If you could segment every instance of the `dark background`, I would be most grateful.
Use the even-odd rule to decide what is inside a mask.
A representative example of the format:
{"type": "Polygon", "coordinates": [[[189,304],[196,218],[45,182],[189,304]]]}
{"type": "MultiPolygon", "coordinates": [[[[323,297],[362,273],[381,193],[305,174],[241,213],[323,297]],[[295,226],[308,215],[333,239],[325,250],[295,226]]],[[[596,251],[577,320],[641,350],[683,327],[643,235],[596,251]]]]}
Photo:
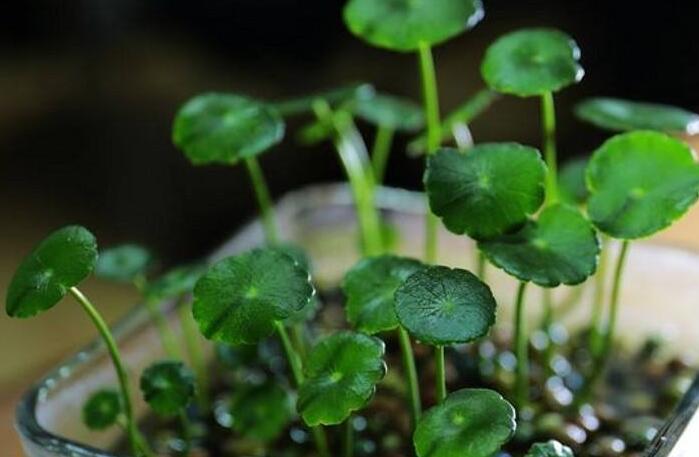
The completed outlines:
{"type": "MultiPolygon", "coordinates": [[[[200,256],[215,246],[256,211],[244,168],[193,168],[170,143],[170,126],[176,108],[190,96],[206,90],[231,90],[273,100],[353,81],[371,81],[380,89],[420,99],[419,83],[414,56],[392,53],[368,47],[347,33],[341,19],[342,0],[233,0],[223,1],[145,0],[5,1],[0,21],[0,199],[5,235],[20,237],[34,229],[78,222],[93,228],[105,244],[133,240],[152,246],[168,263],[200,256]]],[[[582,83],[561,93],[558,97],[560,151],[563,158],[584,153],[602,141],[605,135],[576,121],[570,113],[573,102],[587,95],[609,95],[676,104],[699,112],[699,40],[696,34],[698,2],[647,2],[567,0],[485,0],[486,19],[472,31],[435,50],[444,114],[483,85],[477,68],[486,46],[500,34],[522,26],[557,26],[574,36],[580,45],[587,74],[582,83]]],[[[299,148],[292,139],[302,120],[290,123],[286,141],[261,159],[275,197],[309,183],[342,179],[342,171],[330,146],[299,148]]],[[[476,140],[515,140],[535,145],[539,144],[538,101],[506,98],[472,126],[476,140]]],[[[387,183],[414,188],[420,183],[421,162],[404,156],[400,140],[389,167],[387,183]]],[[[369,142],[374,132],[362,126],[369,142]]]]}

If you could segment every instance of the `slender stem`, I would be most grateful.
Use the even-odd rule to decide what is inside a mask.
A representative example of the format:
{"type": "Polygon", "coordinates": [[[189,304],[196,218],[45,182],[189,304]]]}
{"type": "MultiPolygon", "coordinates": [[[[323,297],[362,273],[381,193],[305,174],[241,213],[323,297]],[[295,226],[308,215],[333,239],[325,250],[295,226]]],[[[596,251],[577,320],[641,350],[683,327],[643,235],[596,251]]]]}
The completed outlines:
{"type": "Polygon", "coordinates": [[[308,341],[306,337],[305,326],[303,323],[296,323],[290,326],[291,336],[292,341],[295,348],[299,354],[302,361],[305,361],[308,350],[308,341]]]}
{"type": "Polygon", "coordinates": [[[602,237],[602,244],[599,258],[598,267],[595,277],[594,284],[595,287],[593,296],[592,311],[590,325],[589,348],[592,355],[596,358],[600,356],[603,344],[603,338],[602,319],[604,311],[604,297],[609,256],[609,240],[602,237]]]}
{"type": "Polygon", "coordinates": [[[203,352],[202,344],[196,324],[192,316],[188,303],[178,303],[177,309],[188,355],[193,368],[196,374],[197,381],[199,405],[202,411],[207,411],[209,404],[209,379],[207,366],[203,352]]]}
{"type": "Polygon", "coordinates": [[[354,454],[354,438],[353,417],[351,416],[347,418],[344,424],[344,429],[345,433],[343,446],[344,450],[343,457],[352,457],[354,454]]]}
{"type": "MultiPolygon", "coordinates": [[[[421,42],[418,52],[420,67],[426,122],[427,120],[427,156],[435,153],[441,142],[441,134],[439,101],[438,92],[434,62],[431,49],[429,45],[421,42]]],[[[427,263],[435,263],[437,256],[438,230],[437,230],[439,219],[428,209],[425,221],[425,259],[427,263]]]]}
{"type": "Polygon", "coordinates": [[[123,401],[124,415],[126,419],[126,423],[127,433],[132,450],[137,455],[142,455],[150,456],[154,454],[148,449],[147,445],[139,443],[139,433],[137,429],[132,403],[128,374],[121,357],[119,350],[106,322],[94,306],[82,292],[75,287],[70,287],[70,292],[88,315],[98,331],[106,347],[111,359],[117,375],[123,401]]]}
{"type": "Polygon", "coordinates": [[[412,346],[409,335],[403,327],[399,327],[398,332],[399,342],[402,354],[403,364],[408,390],[409,402],[411,410],[411,420],[412,428],[414,429],[421,415],[422,406],[421,405],[420,392],[418,382],[418,378],[414,356],[412,346]]]}
{"type": "Polygon", "coordinates": [[[183,358],[175,336],[171,328],[158,303],[154,302],[151,300],[145,300],[145,305],[155,326],[165,353],[168,357],[181,360],[183,358]]]}
{"type": "Polygon", "coordinates": [[[625,240],[622,244],[618,257],[613,279],[609,310],[609,317],[605,332],[603,345],[599,360],[602,368],[608,359],[614,339],[615,332],[617,324],[619,303],[619,299],[621,288],[623,273],[628,252],[629,242],[625,240]]]}
{"type": "Polygon", "coordinates": [[[362,238],[362,249],[365,256],[377,255],[383,253],[383,241],[381,233],[379,215],[375,206],[374,195],[375,186],[371,170],[371,166],[366,147],[350,116],[336,116],[325,101],[319,100],[314,105],[314,111],[319,120],[329,123],[335,131],[334,140],[335,146],[348,178],[352,191],[362,238]]]}
{"type": "Polygon", "coordinates": [[[261,214],[265,237],[268,244],[277,244],[279,240],[270,193],[260,165],[255,157],[245,158],[245,164],[248,171],[257,200],[261,214]]]}
{"type": "Polygon", "coordinates": [[[547,331],[554,321],[554,312],[555,314],[554,306],[553,293],[552,289],[548,288],[542,288],[543,315],[541,322],[541,328],[545,331],[547,331]]]}
{"type": "Polygon", "coordinates": [[[477,249],[477,276],[481,281],[485,281],[486,277],[487,263],[487,259],[484,253],[477,249]]]}
{"type": "Polygon", "coordinates": [[[549,205],[557,202],[559,198],[558,191],[558,172],[556,146],[556,119],[553,95],[550,91],[541,96],[541,116],[543,139],[543,146],[545,158],[548,168],[548,172],[546,178],[546,203],[549,205]]]}
{"type": "Polygon", "coordinates": [[[192,439],[192,431],[191,424],[185,410],[181,410],[179,414],[179,418],[182,435],[182,438],[185,443],[184,455],[188,456],[191,449],[192,439]]]}
{"type": "Polygon", "coordinates": [[[447,394],[445,370],[445,365],[444,346],[435,346],[435,360],[436,382],[436,400],[438,404],[443,402],[446,398],[447,394]]]}
{"type": "Polygon", "coordinates": [[[393,141],[394,134],[394,130],[388,127],[380,126],[377,129],[376,134],[372,148],[371,156],[373,172],[376,184],[379,185],[383,182],[386,168],[393,141]]]}
{"type": "MultiPolygon", "coordinates": [[[[275,324],[278,335],[282,343],[283,348],[293,376],[294,384],[297,388],[301,386],[304,380],[302,365],[299,355],[294,349],[288,334],[283,324],[277,321],[275,324]]],[[[323,430],[320,426],[310,428],[318,451],[321,457],[330,457],[326,436],[323,430]]]]}
{"type": "Polygon", "coordinates": [[[517,363],[516,369],[515,392],[516,404],[520,409],[528,404],[529,363],[528,356],[528,339],[526,327],[526,320],[524,314],[524,299],[527,282],[522,281],[519,285],[517,292],[515,307],[515,321],[514,325],[515,331],[515,348],[517,363]]]}

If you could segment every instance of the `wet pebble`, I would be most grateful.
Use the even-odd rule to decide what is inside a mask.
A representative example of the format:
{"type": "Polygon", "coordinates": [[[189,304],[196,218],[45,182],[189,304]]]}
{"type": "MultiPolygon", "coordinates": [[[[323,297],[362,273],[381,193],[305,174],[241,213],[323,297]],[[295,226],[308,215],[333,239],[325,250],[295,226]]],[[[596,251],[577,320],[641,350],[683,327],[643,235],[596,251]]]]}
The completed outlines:
{"type": "Polygon", "coordinates": [[[602,436],[590,444],[588,452],[591,457],[614,457],[623,455],[626,449],[626,443],[621,438],[614,436],[602,436]]]}

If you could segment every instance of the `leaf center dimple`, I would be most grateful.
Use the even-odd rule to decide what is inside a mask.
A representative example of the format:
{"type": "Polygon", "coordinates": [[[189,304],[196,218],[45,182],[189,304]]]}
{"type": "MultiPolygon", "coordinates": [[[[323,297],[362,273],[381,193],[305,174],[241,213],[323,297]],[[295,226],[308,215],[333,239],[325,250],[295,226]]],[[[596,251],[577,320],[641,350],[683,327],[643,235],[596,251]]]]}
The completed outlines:
{"type": "Polygon", "coordinates": [[[332,383],[336,383],[343,379],[344,374],[342,373],[338,371],[335,371],[331,373],[329,378],[332,383]]]}
{"type": "Polygon", "coordinates": [[[631,189],[630,194],[631,198],[636,199],[640,199],[645,196],[646,192],[643,188],[639,187],[634,187],[636,188],[631,189]]]}
{"type": "Polygon", "coordinates": [[[546,249],[548,246],[548,242],[545,240],[541,238],[536,238],[532,240],[532,243],[536,248],[541,249],[546,249]]]}
{"type": "Polygon", "coordinates": [[[259,291],[256,286],[251,286],[247,291],[245,295],[246,298],[248,299],[252,299],[258,297],[259,293],[259,291]]]}

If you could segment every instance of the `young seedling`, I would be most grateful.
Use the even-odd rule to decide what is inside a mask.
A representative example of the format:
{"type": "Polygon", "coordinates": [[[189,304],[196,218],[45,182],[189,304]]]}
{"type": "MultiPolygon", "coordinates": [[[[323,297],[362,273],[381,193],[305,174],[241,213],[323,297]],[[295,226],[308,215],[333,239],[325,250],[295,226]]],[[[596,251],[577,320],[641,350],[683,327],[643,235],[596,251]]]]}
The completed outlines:
{"type": "Polygon", "coordinates": [[[531,220],[518,231],[488,240],[479,241],[478,246],[485,254],[490,262],[520,281],[515,302],[515,349],[517,360],[515,395],[517,406],[521,408],[528,403],[529,364],[528,359],[528,340],[524,310],[525,306],[524,302],[526,285],[531,282],[546,288],[554,288],[561,284],[570,285],[580,284],[595,272],[599,250],[599,245],[596,233],[591,224],[577,209],[561,204],[546,207],[540,214],[537,220],[531,220]]]}
{"type": "Polygon", "coordinates": [[[68,293],[72,295],[87,314],[97,329],[106,347],[117,374],[122,400],[128,438],[134,455],[152,455],[140,440],[134,417],[127,371],[116,343],[105,320],[91,302],[77,287],[85,279],[93,272],[98,258],[97,242],[93,234],[82,226],[67,226],[52,233],[41,242],[34,249],[22,262],[16,271],[7,290],[6,311],[9,317],[28,318],[55,307],[68,293]]]}
{"type": "Polygon", "coordinates": [[[233,393],[229,410],[233,419],[232,426],[235,431],[243,436],[262,442],[269,442],[279,437],[291,420],[293,415],[292,399],[288,391],[278,384],[271,382],[267,382],[260,384],[249,384],[237,388],[233,393]]]}
{"type": "MultiPolygon", "coordinates": [[[[469,132],[468,125],[492,106],[495,101],[499,99],[500,95],[496,92],[489,89],[482,89],[472,96],[444,118],[444,120],[441,124],[440,144],[453,137],[460,149],[469,149],[473,144],[468,144],[467,137],[463,142],[459,137],[459,132],[469,132]]],[[[407,150],[410,156],[418,156],[425,153],[427,145],[427,134],[423,133],[409,142],[407,150]]]]}
{"type": "Polygon", "coordinates": [[[610,353],[617,321],[622,276],[629,245],[632,240],[649,236],[669,226],[689,209],[699,196],[699,169],[691,149],[681,141],[660,133],[649,131],[639,131],[617,135],[606,142],[592,155],[587,170],[587,182],[590,195],[588,202],[588,213],[592,222],[600,231],[613,238],[622,240],[622,246],[616,262],[609,304],[609,313],[601,348],[596,354],[596,364],[592,377],[592,383],[599,376],[610,353]]]}
{"type": "Polygon", "coordinates": [[[182,428],[182,436],[184,443],[185,454],[188,454],[192,442],[191,426],[186,409],[195,396],[195,382],[193,373],[180,361],[160,361],[150,366],[143,372],[140,381],[140,386],[144,399],[156,414],[163,417],[178,417],[182,428]]]}
{"type": "Polygon", "coordinates": [[[514,408],[497,392],[486,389],[463,389],[452,393],[440,404],[428,410],[420,421],[413,437],[417,457],[490,457],[496,454],[498,450],[514,436],[516,425],[514,408]]]}
{"type": "Polygon", "coordinates": [[[363,334],[345,331],[333,334],[320,341],[312,350],[304,367],[304,380],[300,387],[297,409],[306,424],[312,427],[320,425],[336,425],[345,422],[347,431],[345,443],[344,456],[353,456],[353,430],[350,418],[352,413],[366,406],[376,392],[376,384],[385,376],[386,366],[383,358],[385,350],[383,342],[377,338],[363,334]]]}
{"type": "Polygon", "coordinates": [[[100,253],[95,270],[95,276],[108,280],[121,283],[128,283],[134,285],[144,299],[144,303],[156,328],[163,347],[168,356],[174,358],[181,358],[181,353],[178,346],[176,338],[165,316],[160,308],[161,301],[151,300],[144,293],[148,285],[147,274],[153,263],[153,255],[144,247],[134,244],[125,244],[104,250],[100,253]]]}
{"type": "Polygon", "coordinates": [[[101,431],[118,424],[119,419],[123,412],[122,403],[119,391],[112,389],[103,389],[97,391],[91,395],[83,407],[82,414],[83,423],[91,430],[101,431]]]}
{"type": "Polygon", "coordinates": [[[282,141],[284,133],[284,124],[277,110],[271,106],[247,97],[232,94],[208,93],[195,97],[184,104],[175,117],[173,128],[173,141],[194,165],[206,165],[211,164],[234,165],[242,161],[246,165],[261,212],[263,226],[267,242],[273,244],[278,243],[278,234],[274,217],[270,193],[256,157],[282,141]]]}
{"type": "MultiPolygon", "coordinates": [[[[276,332],[280,339],[286,355],[294,382],[297,387],[303,384],[302,362],[297,351],[293,346],[284,325],[285,320],[308,305],[315,292],[308,273],[294,259],[278,250],[269,248],[253,250],[240,255],[226,258],[213,265],[197,282],[194,290],[193,315],[202,333],[207,339],[232,345],[245,344],[254,344],[276,332]]],[[[327,446],[322,430],[314,426],[313,432],[319,452],[324,456],[328,455],[327,446]]]]}
{"type": "Polygon", "coordinates": [[[533,444],[525,456],[526,457],[575,457],[572,450],[568,447],[555,440],[551,440],[544,443],[537,443],[533,444]]]}
{"type": "Polygon", "coordinates": [[[575,113],[578,118],[603,129],[615,132],[638,130],[652,130],[670,133],[687,134],[691,135],[699,133],[699,115],[674,106],[625,100],[613,98],[598,97],[585,100],[575,107],[575,113]]]}
{"type": "Polygon", "coordinates": [[[580,81],[584,75],[584,69],[579,65],[580,51],[573,39],[564,33],[553,29],[523,29],[505,35],[494,42],[487,50],[481,68],[482,76],[490,88],[501,93],[524,97],[536,96],[541,98],[541,106],[544,152],[548,168],[546,196],[549,203],[558,202],[557,177],[558,173],[555,137],[555,113],[553,93],[580,81]]]}
{"type": "Polygon", "coordinates": [[[376,126],[377,128],[371,154],[373,172],[376,184],[380,185],[384,179],[386,167],[396,131],[409,132],[414,132],[422,128],[424,124],[424,116],[420,106],[410,100],[384,94],[378,94],[373,97],[359,100],[354,104],[353,109],[356,116],[376,126]]]}
{"type": "Polygon", "coordinates": [[[424,181],[429,200],[431,211],[440,218],[448,230],[456,234],[467,234],[474,239],[488,239],[516,229],[524,224],[529,216],[540,207],[544,199],[544,177],[547,169],[536,149],[513,143],[493,143],[475,146],[466,155],[454,149],[443,148],[428,158],[424,181]]]}
{"type": "Polygon", "coordinates": [[[460,269],[452,269],[441,266],[430,266],[422,269],[411,275],[395,292],[395,304],[396,314],[401,325],[417,340],[435,346],[436,400],[441,403],[447,396],[444,359],[444,347],[451,344],[472,342],[486,335],[494,323],[496,303],[489,287],[470,272],[460,269]]]}
{"type": "Polygon", "coordinates": [[[205,360],[199,334],[191,314],[191,310],[186,296],[191,293],[197,280],[206,272],[206,266],[201,264],[192,264],[173,268],[155,280],[147,282],[143,290],[144,301],[152,307],[170,300],[178,300],[177,310],[188,356],[196,375],[198,389],[197,391],[202,409],[208,408],[208,396],[209,388],[207,364],[205,360]]]}
{"type": "Polygon", "coordinates": [[[412,346],[409,335],[399,323],[396,315],[394,295],[399,286],[411,275],[423,268],[423,264],[416,260],[387,255],[379,257],[362,259],[346,274],[341,286],[347,298],[346,309],[348,321],[356,330],[373,335],[380,332],[397,330],[399,342],[401,349],[411,412],[411,421],[414,428],[421,414],[421,401],[417,373],[412,346]]]}
{"type": "MultiPolygon", "coordinates": [[[[370,45],[398,52],[418,52],[422,80],[425,116],[427,127],[427,154],[434,154],[441,143],[441,131],[438,92],[432,51],[432,47],[448,40],[474,27],[482,18],[484,14],[480,0],[350,0],[344,7],[344,20],[350,31],[370,45]]],[[[437,220],[432,214],[427,214],[425,236],[425,258],[428,263],[434,263],[437,255],[437,220]]]]}

